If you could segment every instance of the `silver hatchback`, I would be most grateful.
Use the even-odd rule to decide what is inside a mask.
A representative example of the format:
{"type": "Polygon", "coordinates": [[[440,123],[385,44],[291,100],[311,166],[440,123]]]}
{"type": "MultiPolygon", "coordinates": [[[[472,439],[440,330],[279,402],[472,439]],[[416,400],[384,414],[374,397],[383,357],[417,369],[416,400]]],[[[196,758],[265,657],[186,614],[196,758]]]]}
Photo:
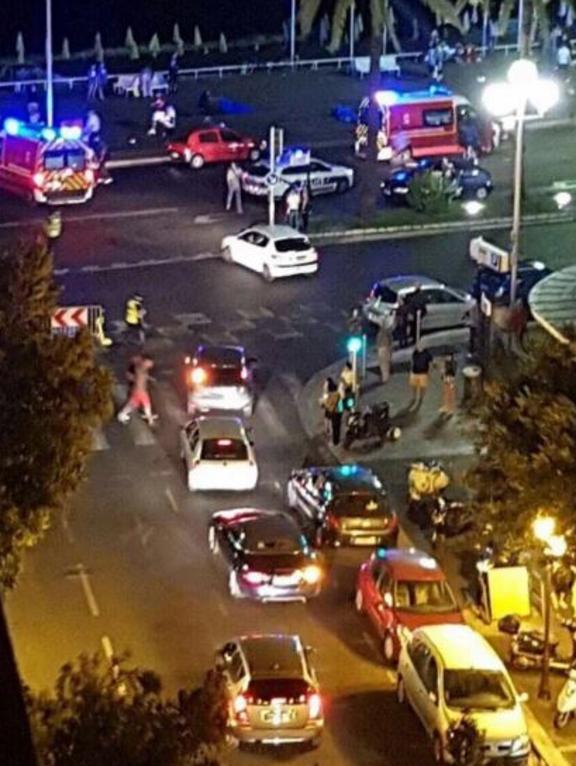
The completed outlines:
{"type": "Polygon", "coordinates": [[[310,661],[310,648],[304,646],[299,636],[283,634],[264,634],[236,638],[227,643],[216,655],[216,664],[224,673],[230,698],[230,727],[233,735],[240,743],[261,743],[274,744],[305,742],[314,746],[318,745],[324,725],[323,706],[316,675],[310,661]]]}
{"type": "Polygon", "coordinates": [[[470,326],[471,314],[475,306],[475,300],[470,294],[462,290],[448,286],[430,277],[414,275],[405,275],[392,277],[376,282],[365,300],[362,308],[364,316],[375,325],[393,327],[396,311],[402,302],[407,301],[420,288],[422,300],[426,307],[426,312],[422,322],[422,333],[444,329],[470,326]]]}

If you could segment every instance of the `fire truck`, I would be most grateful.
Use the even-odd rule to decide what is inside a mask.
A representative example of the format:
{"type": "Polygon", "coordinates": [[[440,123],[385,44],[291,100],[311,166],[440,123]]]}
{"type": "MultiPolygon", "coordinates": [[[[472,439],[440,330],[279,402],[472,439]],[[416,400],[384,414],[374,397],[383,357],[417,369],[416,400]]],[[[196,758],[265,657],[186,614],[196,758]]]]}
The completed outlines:
{"type": "Polygon", "coordinates": [[[98,181],[99,165],[94,153],[81,139],[82,129],[77,125],[64,125],[57,129],[26,124],[8,117],[0,134],[0,189],[37,203],[52,204],[83,203],[91,199],[98,181]]]}
{"type": "MultiPolygon", "coordinates": [[[[376,92],[373,96],[381,118],[377,139],[377,160],[388,161],[398,158],[403,160],[437,156],[456,156],[464,154],[465,150],[461,143],[461,131],[464,123],[473,124],[477,127],[482,152],[487,152],[492,150],[492,125],[478,114],[464,97],[453,94],[445,87],[438,90],[432,88],[427,90],[401,93],[389,90],[376,92]]],[[[358,156],[366,156],[370,102],[367,96],[360,104],[355,132],[355,151],[358,156]]]]}

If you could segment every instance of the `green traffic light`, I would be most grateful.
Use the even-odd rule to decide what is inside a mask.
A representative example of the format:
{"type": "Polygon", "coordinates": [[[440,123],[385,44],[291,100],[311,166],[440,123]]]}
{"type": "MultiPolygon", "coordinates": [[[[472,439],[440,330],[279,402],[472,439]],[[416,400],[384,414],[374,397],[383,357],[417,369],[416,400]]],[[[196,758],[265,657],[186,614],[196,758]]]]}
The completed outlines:
{"type": "Polygon", "coordinates": [[[362,348],[363,343],[361,338],[357,336],[353,336],[348,339],[347,344],[347,349],[349,353],[358,353],[362,348]]]}

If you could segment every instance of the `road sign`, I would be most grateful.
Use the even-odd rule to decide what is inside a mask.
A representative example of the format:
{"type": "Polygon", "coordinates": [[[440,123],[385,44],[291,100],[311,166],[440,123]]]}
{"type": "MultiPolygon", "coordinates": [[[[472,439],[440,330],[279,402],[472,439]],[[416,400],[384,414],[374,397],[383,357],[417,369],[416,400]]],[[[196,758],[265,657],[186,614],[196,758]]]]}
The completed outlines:
{"type": "Polygon", "coordinates": [[[470,258],[475,261],[478,265],[489,268],[500,273],[506,273],[510,272],[510,253],[488,242],[481,237],[477,237],[470,241],[469,250],[470,258]]]}
{"type": "Polygon", "coordinates": [[[266,177],[266,182],[269,187],[271,187],[275,186],[278,182],[278,177],[277,175],[273,173],[269,173],[266,177]]]}
{"type": "Polygon", "coordinates": [[[58,331],[71,328],[77,330],[88,327],[88,321],[89,307],[85,306],[77,306],[73,307],[67,307],[57,308],[54,312],[51,319],[51,326],[53,331],[58,331]]]}

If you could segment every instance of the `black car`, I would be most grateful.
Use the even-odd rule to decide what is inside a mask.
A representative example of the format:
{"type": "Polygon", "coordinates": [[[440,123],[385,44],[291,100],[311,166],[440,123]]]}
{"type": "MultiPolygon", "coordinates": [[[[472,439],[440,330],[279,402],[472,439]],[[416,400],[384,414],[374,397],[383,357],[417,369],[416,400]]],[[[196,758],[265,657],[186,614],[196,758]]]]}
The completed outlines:
{"type": "Polygon", "coordinates": [[[344,465],[332,467],[314,467],[292,471],[287,488],[288,506],[304,515],[312,528],[312,536],[317,546],[363,545],[396,547],[399,529],[397,514],[392,509],[386,492],[377,476],[368,469],[357,465],[344,465]]]}
{"type": "MultiPolygon", "coordinates": [[[[491,193],[493,185],[490,173],[484,169],[477,166],[470,160],[456,158],[449,161],[453,167],[450,188],[451,196],[464,199],[471,199],[484,200],[491,193]]],[[[428,171],[444,172],[443,158],[421,159],[415,166],[406,166],[393,171],[381,184],[381,192],[388,199],[395,202],[402,202],[406,201],[411,181],[419,174],[428,171]]]]}
{"type": "MultiPolygon", "coordinates": [[[[481,266],[477,271],[472,287],[471,293],[476,300],[480,300],[482,293],[493,303],[508,304],[510,292],[510,273],[502,273],[481,266]]],[[[540,281],[551,274],[552,270],[540,261],[526,259],[518,261],[517,285],[516,292],[518,299],[527,300],[530,290],[540,281]]]]}
{"type": "Polygon", "coordinates": [[[212,517],[209,529],[209,544],[213,553],[221,558],[229,573],[229,587],[231,595],[238,598],[249,598],[264,601],[304,601],[318,595],[321,589],[324,576],[322,561],[318,553],[311,548],[296,521],[288,514],[281,511],[245,508],[217,512],[212,517]]]}

